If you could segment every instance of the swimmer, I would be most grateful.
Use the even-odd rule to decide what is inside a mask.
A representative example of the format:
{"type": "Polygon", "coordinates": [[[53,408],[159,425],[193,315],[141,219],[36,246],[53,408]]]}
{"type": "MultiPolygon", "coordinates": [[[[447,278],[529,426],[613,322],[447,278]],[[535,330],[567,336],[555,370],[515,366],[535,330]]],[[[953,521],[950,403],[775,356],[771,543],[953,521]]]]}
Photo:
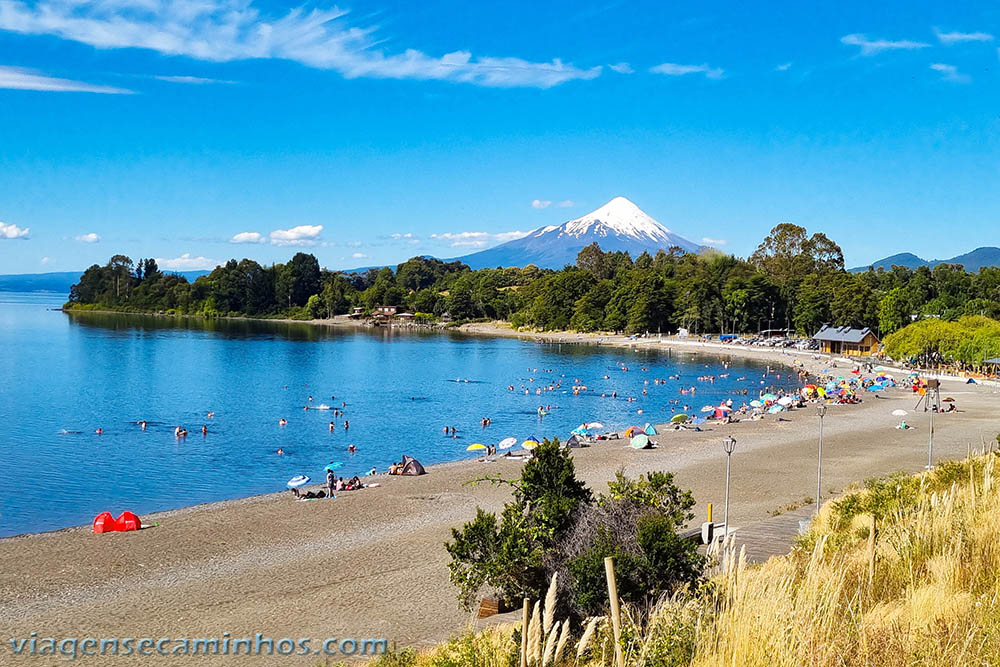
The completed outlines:
{"type": "Polygon", "coordinates": [[[211,411],[207,413],[207,418],[210,419],[214,418],[214,411],[211,411]]]}
{"type": "Polygon", "coordinates": [[[100,435],[102,435],[104,431],[103,432],[103,428],[100,428],[100,427],[95,430],[95,434],[100,435]]]}
{"type": "Polygon", "coordinates": [[[138,422],[140,426],[141,430],[145,431],[147,427],[147,423],[144,419],[143,421],[138,422]]]}
{"type": "Polygon", "coordinates": [[[286,426],[288,422],[287,421],[285,418],[280,418],[278,424],[279,422],[279,426],[286,426]]]}
{"type": "Polygon", "coordinates": [[[351,443],[348,447],[348,452],[352,454],[353,454],[357,451],[355,445],[351,443]]]}
{"type": "Polygon", "coordinates": [[[345,420],[344,425],[345,431],[349,429],[349,421],[347,420],[345,420]]]}
{"type": "Polygon", "coordinates": [[[335,427],[335,423],[334,421],[330,421],[329,424],[329,431],[332,433],[334,431],[335,427]]]}
{"type": "Polygon", "coordinates": [[[207,436],[207,425],[203,425],[201,429],[202,434],[203,436],[207,436]]]}
{"type": "Polygon", "coordinates": [[[278,448],[276,451],[276,453],[279,457],[280,456],[284,455],[284,452],[282,448],[278,448]]]}

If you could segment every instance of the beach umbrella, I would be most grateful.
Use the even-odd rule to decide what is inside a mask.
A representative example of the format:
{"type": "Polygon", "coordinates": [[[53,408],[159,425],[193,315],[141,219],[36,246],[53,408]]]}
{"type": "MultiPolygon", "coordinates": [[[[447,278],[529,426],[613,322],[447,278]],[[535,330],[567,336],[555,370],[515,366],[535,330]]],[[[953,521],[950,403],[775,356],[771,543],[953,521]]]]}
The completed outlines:
{"type": "Polygon", "coordinates": [[[639,434],[632,438],[630,442],[630,446],[634,449],[643,449],[649,446],[649,438],[644,434],[639,434]]]}
{"type": "Polygon", "coordinates": [[[529,450],[533,449],[539,445],[538,441],[530,439],[523,441],[521,447],[524,449],[529,450]]]}
{"type": "Polygon", "coordinates": [[[507,437],[499,442],[498,449],[505,450],[510,448],[514,446],[517,442],[516,438],[512,437],[507,437]]]}
{"type": "Polygon", "coordinates": [[[329,472],[343,467],[343,462],[331,462],[323,469],[329,472]]]}
{"type": "Polygon", "coordinates": [[[763,406],[762,402],[758,400],[752,400],[749,405],[754,408],[759,408],[763,406]]]}
{"type": "Polygon", "coordinates": [[[771,406],[768,411],[770,414],[774,414],[779,413],[785,410],[785,407],[779,404],[774,404],[776,405],[771,406]]]}
{"type": "Polygon", "coordinates": [[[704,413],[714,412],[716,408],[715,407],[715,406],[710,405],[706,405],[701,408],[701,412],[704,413]]]}
{"type": "Polygon", "coordinates": [[[681,423],[688,419],[688,415],[684,413],[680,413],[673,416],[670,421],[672,423],[681,423]]]}
{"type": "Polygon", "coordinates": [[[778,398],[776,394],[770,393],[762,395],[761,400],[765,402],[775,402],[778,398]]]}
{"type": "Polygon", "coordinates": [[[872,392],[876,392],[881,391],[885,389],[885,386],[881,384],[877,383],[868,387],[867,391],[872,392]]]}
{"type": "Polygon", "coordinates": [[[287,483],[288,488],[298,488],[310,482],[310,477],[303,475],[297,475],[289,480],[287,483]]]}
{"type": "Polygon", "coordinates": [[[589,429],[596,429],[605,428],[604,424],[595,421],[595,422],[588,423],[586,426],[589,429]]]}
{"type": "Polygon", "coordinates": [[[486,446],[481,443],[475,443],[470,445],[466,449],[466,451],[474,451],[485,450],[486,446]]]}
{"type": "Polygon", "coordinates": [[[589,431],[585,427],[581,426],[572,430],[571,433],[577,435],[582,435],[584,436],[589,435],[589,431]]]}
{"type": "Polygon", "coordinates": [[[903,416],[907,415],[907,411],[902,409],[897,409],[890,413],[894,416],[903,416]]]}
{"type": "Polygon", "coordinates": [[[944,402],[948,402],[950,403],[955,402],[955,399],[951,397],[947,397],[941,400],[944,402]]]}
{"type": "Polygon", "coordinates": [[[777,400],[778,404],[786,407],[792,404],[794,399],[789,396],[785,396],[777,400]]]}

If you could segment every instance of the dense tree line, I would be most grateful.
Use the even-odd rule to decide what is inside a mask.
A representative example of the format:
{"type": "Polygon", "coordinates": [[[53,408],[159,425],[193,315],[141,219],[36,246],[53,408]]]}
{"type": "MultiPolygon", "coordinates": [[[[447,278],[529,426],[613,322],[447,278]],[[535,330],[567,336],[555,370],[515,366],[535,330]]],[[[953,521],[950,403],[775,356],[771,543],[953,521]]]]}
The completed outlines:
{"type": "Polygon", "coordinates": [[[804,228],[784,222],[776,227],[747,260],[712,251],[697,256],[674,248],[632,258],[625,252],[603,252],[596,243],[581,250],[575,264],[556,271],[529,267],[473,270],[461,263],[417,256],[395,267],[350,274],[322,270],[314,256],[299,252],[288,263],[263,266],[250,259],[232,260],[190,283],[178,275],[161,272],[152,259],[136,263],[122,255],[113,256],[105,266],[92,265],[71,290],[70,305],[114,310],[264,317],[329,318],[358,307],[367,312],[379,305],[395,305],[431,318],[448,313],[453,320],[498,319],[541,329],[573,329],[581,331],[672,332],[682,327],[694,333],[748,333],[771,328],[787,328],[812,335],[823,323],[872,327],[881,337],[927,317],[953,321],[968,314],[1000,318],[1000,268],[987,267],[974,274],[957,265],[846,272],[841,247],[822,233],[808,235],[804,228]]]}

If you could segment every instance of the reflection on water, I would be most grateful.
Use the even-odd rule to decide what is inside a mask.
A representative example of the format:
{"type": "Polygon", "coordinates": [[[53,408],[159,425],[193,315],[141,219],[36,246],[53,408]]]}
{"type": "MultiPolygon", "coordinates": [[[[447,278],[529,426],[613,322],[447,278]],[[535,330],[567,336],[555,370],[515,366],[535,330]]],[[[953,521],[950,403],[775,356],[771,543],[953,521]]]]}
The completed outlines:
{"type": "Polygon", "coordinates": [[[467,457],[466,446],[476,442],[492,444],[507,436],[563,437],[582,421],[598,420],[612,427],[665,421],[686,403],[700,408],[745,387],[755,395],[762,383],[786,385],[788,378],[763,377],[763,366],[740,363],[713,384],[698,382],[697,376],[726,373],[715,360],[684,354],[676,357],[578,345],[543,344],[431,331],[318,327],[303,323],[52,311],[61,305],[62,296],[0,294],[0,415],[7,426],[2,445],[9,482],[0,486],[0,536],[85,523],[103,510],[144,512],[280,490],[291,476],[306,473],[318,481],[327,462],[341,461],[343,476],[384,468],[407,452],[427,464],[467,457]],[[591,389],[576,397],[570,388],[576,378],[591,389]],[[345,410],[342,418],[330,410],[302,409],[322,405],[345,410]],[[173,437],[178,424],[190,431],[184,440],[173,437]],[[445,425],[458,428],[458,438],[443,435],[445,425]],[[697,386],[696,396],[679,394],[681,387],[697,386]],[[539,405],[551,406],[550,414],[538,418],[539,405]],[[681,377],[658,386],[652,378],[681,377]],[[479,425],[484,416],[493,419],[487,430],[479,425]]]}

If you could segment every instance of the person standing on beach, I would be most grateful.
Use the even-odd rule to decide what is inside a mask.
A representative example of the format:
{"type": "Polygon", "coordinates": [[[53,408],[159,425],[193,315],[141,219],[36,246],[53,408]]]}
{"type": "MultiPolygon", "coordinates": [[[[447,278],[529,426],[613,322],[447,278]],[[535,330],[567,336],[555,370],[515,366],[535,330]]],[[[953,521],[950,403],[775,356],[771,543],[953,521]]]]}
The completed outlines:
{"type": "Polygon", "coordinates": [[[337,478],[334,474],[332,470],[328,470],[326,477],[326,484],[328,492],[328,497],[332,498],[334,496],[334,492],[337,478]]]}

